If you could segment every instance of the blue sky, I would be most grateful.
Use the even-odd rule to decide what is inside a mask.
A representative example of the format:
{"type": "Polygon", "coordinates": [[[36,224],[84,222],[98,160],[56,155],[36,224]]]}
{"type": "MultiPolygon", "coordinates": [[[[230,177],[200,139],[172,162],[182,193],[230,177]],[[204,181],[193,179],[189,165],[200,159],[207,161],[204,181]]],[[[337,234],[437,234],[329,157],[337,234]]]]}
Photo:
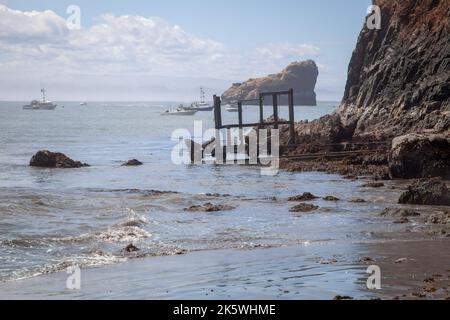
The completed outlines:
{"type": "MultiPolygon", "coordinates": [[[[150,95],[133,88],[132,95],[140,100],[166,100],[194,98],[198,91],[196,86],[202,83],[212,91],[224,90],[232,82],[279,71],[291,61],[312,58],[320,65],[320,74],[317,88],[318,98],[322,100],[338,100],[342,97],[349,60],[365,18],[369,0],[242,0],[210,1],[192,0],[138,1],[98,0],[94,1],[36,0],[0,0],[2,4],[16,13],[51,10],[59,17],[41,17],[41,23],[30,23],[30,29],[37,28],[43,24],[53,26],[37,31],[22,30],[29,40],[33,35],[50,46],[44,48],[40,47],[36,57],[17,53],[17,47],[30,53],[29,43],[1,43],[6,41],[0,32],[0,46],[10,49],[0,53],[0,68],[17,68],[18,80],[11,79],[10,84],[22,81],[20,65],[27,67],[20,59],[36,59],[31,69],[44,78],[39,81],[48,82],[65,74],[56,66],[46,67],[48,75],[42,76],[45,64],[54,57],[58,58],[58,66],[65,62],[73,69],[77,58],[70,53],[73,45],[80,55],[88,49],[78,44],[84,42],[100,48],[111,33],[124,33],[119,39],[111,40],[117,51],[116,60],[99,57],[90,52],[90,63],[96,59],[96,68],[83,67],[90,65],[82,62],[83,70],[68,72],[66,78],[70,77],[78,81],[72,84],[65,79],[66,86],[73,85],[73,92],[84,93],[85,99],[94,99],[93,92],[82,92],[89,86],[99,82],[98,75],[104,73],[108,75],[107,81],[100,81],[105,87],[96,91],[100,100],[108,96],[128,100],[132,98],[125,95],[115,97],[114,93],[121,82],[133,83],[133,79],[139,83],[148,82],[154,94],[150,95]],[[74,43],[62,43],[54,37],[72,37],[55,28],[58,18],[67,18],[66,8],[73,4],[80,6],[82,29],[88,31],[74,43]],[[158,48],[162,39],[156,36],[153,42],[141,43],[140,39],[135,39],[136,45],[126,36],[139,27],[146,28],[149,22],[153,25],[144,35],[161,32],[173,42],[165,41],[163,48],[158,48]],[[118,19],[123,15],[156,19],[149,21],[118,19]],[[129,31],[117,28],[124,25],[136,24],[135,28],[129,31]],[[127,46],[137,47],[133,54],[123,51],[127,46]],[[184,54],[179,57],[173,56],[168,47],[184,54]],[[108,33],[99,27],[103,24],[112,25],[108,33]],[[110,13],[110,18],[101,18],[106,13],[110,13]],[[92,39],[96,34],[104,39],[92,39]],[[152,69],[147,69],[145,64],[153,65],[152,69]],[[15,53],[17,61],[12,62],[15,53]],[[85,88],[80,82],[86,83],[85,88]]],[[[17,96],[27,98],[31,93],[24,88],[17,91],[17,96]]],[[[8,99],[13,92],[9,90],[0,94],[8,99]]],[[[62,92],[62,98],[77,98],[62,92]]],[[[0,84],[7,84],[8,80],[0,78],[0,84]]],[[[9,12],[13,19],[19,15],[9,12]]],[[[24,38],[23,33],[15,38],[24,38]]],[[[64,88],[57,88],[65,92],[64,88]]]]}

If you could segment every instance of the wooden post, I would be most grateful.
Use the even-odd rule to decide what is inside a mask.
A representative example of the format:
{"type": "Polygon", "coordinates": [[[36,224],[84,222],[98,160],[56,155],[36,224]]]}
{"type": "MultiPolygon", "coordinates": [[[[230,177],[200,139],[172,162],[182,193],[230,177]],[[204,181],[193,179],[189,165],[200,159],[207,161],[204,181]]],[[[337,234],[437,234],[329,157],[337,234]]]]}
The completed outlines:
{"type": "Polygon", "coordinates": [[[264,107],[263,105],[264,101],[264,97],[261,93],[259,96],[259,100],[260,122],[261,126],[264,122],[264,107]]]}
{"type": "Polygon", "coordinates": [[[290,132],[290,136],[289,143],[290,145],[294,145],[296,144],[295,131],[295,119],[294,104],[293,95],[293,91],[292,87],[289,91],[288,97],[289,101],[289,112],[290,132]]]}
{"type": "Polygon", "coordinates": [[[242,102],[239,101],[238,104],[238,114],[239,128],[241,129],[243,125],[243,121],[242,106],[242,102]]]}
{"type": "Polygon", "coordinates": [[[273,112],[275,125],[274,126],[275,129],[278,129],[278,124],[279,120],[278,113],[278,98],[277,94],[273,94],[273,112]]]}
{"type": "Polygon", "coordinates": [[[215,129],[220,130],[222,127],[221,108],[221,98],[214,95],[214,113],[215,125],[215,129]]]}

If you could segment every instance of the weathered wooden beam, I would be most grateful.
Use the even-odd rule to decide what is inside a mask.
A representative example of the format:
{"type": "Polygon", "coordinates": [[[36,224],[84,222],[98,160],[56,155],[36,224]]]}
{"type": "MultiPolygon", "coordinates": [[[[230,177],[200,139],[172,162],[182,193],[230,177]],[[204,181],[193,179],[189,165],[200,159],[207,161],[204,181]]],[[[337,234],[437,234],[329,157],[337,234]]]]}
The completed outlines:
{"type": "Polygon", "coordinates": [[[271,92],[265,92],[261,93],[261,95],[266,96],[273,96],[274,94],[281,95],[287,95],[289,94],[289,90],[285,91],[271,92]]]}
{"type": "Polygon", "coordinates": [[[294,105],[293,94],[293,90],[292,87],[289,91],[288,100],[289,98],[289,114],[290,130],[290,134],[289,145],[292,145],[296,143],[295,130],[295,118],[294,105]]]}
{"type": "MultiPolygon", "coordinates": [[[[261,124],[262,123],[251,123],[247,124],[243,123],[242,126],[242,128],[256,127],[260,127],[261,125],[268,126],[273,126],[277,124],[280,125],[288,125],[291,123],[288,121],[278,121],[277,123],[273,122],[265,122],[261,124]]],[[[220,128],[224,129],[239,128],[239,125],[224,125],[220,128]]]]}
{"type": "Polygon", "coordinates": [[[273,108],[274,124],[275,122],[274,127],[276,129],[278,129],[279,126],[278,125],[279,120],[278,111],[278,96],[277,94],[273,94],[272,96],[273,100],[273,108]]]}
{"type": "Polygon", "coordinates": [[[238,123],[239,128],[243,128],[243,117],[242,102],[238,102],[238,121],[239,125],[238,123]]]}
{"type": "Polygon", "coordinates": [[[213,98],[214,102],[214,115],[215,125],[215,129],[220,129],[222,128],[221,105],[221,98],[215,95],[214,96],[213,98]]]}
{"type": "Polygon", "coordinates": [[[262,94],[260,94],[259,97],[259,105],[260,119],[260,123],[263,124],[264,122],[264,99],[262,94]]]}

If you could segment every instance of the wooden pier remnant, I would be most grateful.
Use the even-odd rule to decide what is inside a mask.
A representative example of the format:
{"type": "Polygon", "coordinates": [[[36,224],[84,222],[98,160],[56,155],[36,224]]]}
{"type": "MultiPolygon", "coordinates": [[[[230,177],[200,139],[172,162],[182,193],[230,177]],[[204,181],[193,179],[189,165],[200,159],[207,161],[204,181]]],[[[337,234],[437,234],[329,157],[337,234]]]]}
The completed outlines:
{"type": "Polygon", "coordinates": [[[222,121],[221,98],[217,96],[214,96],[214,108],[215,130],[239,128],[240,129],[253,127],[260,129],[272,127],[278,129],[280,125],[289,125],[290,138],[288,144],[292,146],[296,144],[295,131],[294,93],[292,88],[286,91],[268,92],[259,93],[259,99],[242,100],[238,101],[238,123],[236,124],[223,125],[222,121]],[[259,123],[244,123],[243,118],[243,105],[246,103],[253,103],[255,102],[259,102],[258,106],[259,108],[259,123]],[[279,118],[278,109],[280,106],[278,105],[279,97],[284,95],[288,95],[289,121],[281,120],[279,118]],[[264,121],[264,99],[267,97],[272,97],[273,117],[273,121],[264,121]]]}
{"type": "MultiPolygon", "coordinates": [[[[271,135],[269,131],[269,136],[260,137],[259,129],[266,129],[270,128],[279,129],[280,125],[289,125],[289,135],[288,146],[283,146],[283,148],[288,147],[294,147],[296,143],[295,132],[294,94],[293,88],[285,91],[269,92],[260,93],[258,99],[241,100],[237,102],[238,116],[238,122],[234,124],[230,124],[224,125],[222,121],[222,103],[221,98],[215,95],[213,99],[214,101],[214,118],[216,131],[226,130],[227,142],[230,142],[230,133],[231,129],[240,129],[240,139],[241,146],[234,146],[234,154],[238,154],[240,149],[240,151],[245,150],[245,153],[248,158],[245,162],[250,163],[254,162],[259,163],[260,155],[271,156],[271,148],[266,147],[271,145],[271,135]],[[243,108],[245,104],[255,105],[259,107],[259,122],[255,123],[248,123],[244,121],[243,108]],[[279,107],[280,96],[288,96],[289,120],[279,120],[279,107]],[[243,128],[254,128],[257,130],[256,137],[256,154],[249,149],[250,137],[243,137],[243,128]],[[264,118],[264,100],[271,97],[273,112],[273,120],[267,121],[264,118]],[[261,143],[266,146],[261,148],[261,143]]],[[[214,154],[220,157],[220,160],[226,161],[226,156],[227,146],[222,147],[221,142],[216,139],[215,144],[220,148],[215,150],[214,154]]],[[[192,153],[191,158],[194,159],[194,154],[192,153]]]]}
{"type": "Polygon", "coordinates": [[[222,102],[219,96],[214,95],[214,120],[216,132],[216,137],[201,145],[187,139],[186,144],[190,150],[191,163],[199,164],[206,162],[205,157],[210,155],[214,158],[217,165],[227,163],[227,152],[235,155],[232,163],[245,164],[263,164],[264,158],[306,161],[320,159],[341,159],[346,157],[371,154],[382,153],[390,146],[386,143],[375,143],[370,142],[364,143],[355,143],[350,141],[333,144],[317,144],[319,152],[303,154],[289,154],[288,150],[294,150],[297,146],[295,126],[294,97],[293,88],[286,91],[268,92],[260,93],[258,99],[241,100],[237,102],[238,116],[237,124],[223,124],[222,117],[222,102]],[[273,130],[258,130],[262,129],[279,129],[280,125],[289,126],[289,137],[287,145],[281,145],[272,150],[272,138],[279,139],[278,132],[275,137],[272,136],[273,130]],[[248,123],[244,121],[243,106],[259,107],[259,122],[248,123]],[[289,120],[280,120],[279,115],[279,98],[284,95],[288,95],[289,120]],[[238,145],[231,138],[231,129],[239,129],[238,145]],[[265,120],[264,115],[264,108],[273,108],[272,118],[265,120]],[[226,130],[226,146],[222,140],[220,130],[226,130]],[[250,133],[244,136],[243,128],[255,128],[250,133]],[[245,159],[236,160],[236,155],[244,155],[245,159]],[[272,106],[264,104],[265,100],[272,101],[272,106]]]}

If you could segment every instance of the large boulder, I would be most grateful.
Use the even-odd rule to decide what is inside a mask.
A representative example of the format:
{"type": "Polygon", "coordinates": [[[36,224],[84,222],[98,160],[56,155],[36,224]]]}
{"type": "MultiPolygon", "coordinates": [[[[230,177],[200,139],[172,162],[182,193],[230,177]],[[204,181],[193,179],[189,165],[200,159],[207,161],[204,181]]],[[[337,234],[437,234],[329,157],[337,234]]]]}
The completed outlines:
{"type": "Polygon", "coordinates": [[[420,180],[416,181],[410,185],[406,191],[400,196],[399,203],[402,204],[425,205],[435,205],[450,206],[450,191],[444,182],[436,179],[432,179],[428,180],[420,180]]]}
{"type": "Polygon", "coordinates": [[[398,178],[405,179],[418,178],[437,177],[450,178],[450,138],[443,135],[409,134],[393,139],[392,146],[389,158],[389,169],[391,178],[398,178]]]}
{"type": "Polygon", "coordinates": [[[88,164],[82,163],[79,161],[75,161],[71,159],[64,154],[60,153],[54,153],[47,150],[43,150],[36,153],[31,159],[29,165],[33,167],[50,168],[77,168],[90,166],[88,164]]]}

